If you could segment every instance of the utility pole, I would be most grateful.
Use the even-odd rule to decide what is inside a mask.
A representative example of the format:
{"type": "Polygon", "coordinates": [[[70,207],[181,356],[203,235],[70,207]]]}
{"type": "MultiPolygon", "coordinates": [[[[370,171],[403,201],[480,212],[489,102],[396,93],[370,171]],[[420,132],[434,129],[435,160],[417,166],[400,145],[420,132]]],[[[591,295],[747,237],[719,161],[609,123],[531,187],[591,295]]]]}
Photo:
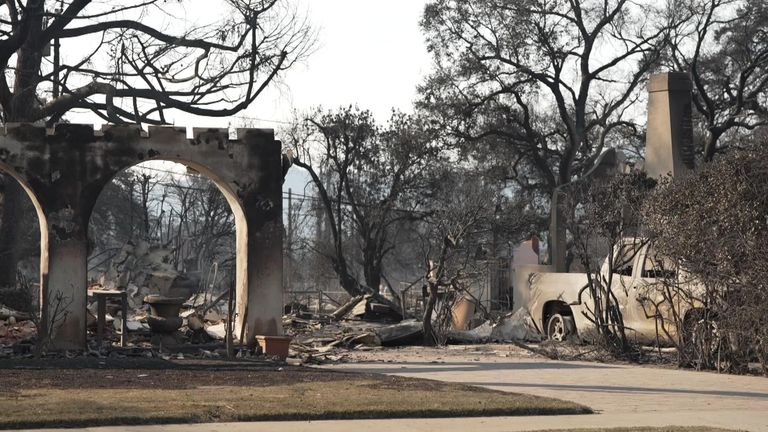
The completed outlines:
{"type": "Polygon", "coordinates": [[[290,187],[288,190],[288,211],[287,248],[286,285],[287,289],[293,291],[292,280],[292,257],[293,235],[293,222],[292,199],[292,191],[290,187]]]}
{"type": "MultiPolygon", "coordinates": [[[[52,96],[54,100],[59,97],[60,90],[59,81],[60,55],[60,41],[58,36],[53,39],[53,81],[52,96]]],[[[63,10],[61,5],[53,11],[56,15],[60,15],[63,10]]]]}

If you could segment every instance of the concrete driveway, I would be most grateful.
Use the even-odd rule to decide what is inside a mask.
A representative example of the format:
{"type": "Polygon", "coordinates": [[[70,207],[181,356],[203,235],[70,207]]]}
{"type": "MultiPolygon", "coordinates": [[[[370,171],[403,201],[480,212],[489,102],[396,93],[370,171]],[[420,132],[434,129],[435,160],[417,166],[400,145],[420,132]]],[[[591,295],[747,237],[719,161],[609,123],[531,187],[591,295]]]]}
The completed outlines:
{"type": "Polygon", "coordinates": [[[768,430],[768,379],[761,377],[723,375],[714,373],[629,365],[555,361],[534,357],[521,357],[498,352],[493,355],[474,353],[463,355],[442,355],[440,350],[421,351],[414,355],[399,355],[380,362],[347,363],[325,367],[334,369],[381,373],[470,384],[508,392],[526,393],[575,401],[594,408],[601,415],[584,417],[631,420],[623,425],[657,424],[661,418],[670,425],[713,425],[750,430],[768,430]]]}

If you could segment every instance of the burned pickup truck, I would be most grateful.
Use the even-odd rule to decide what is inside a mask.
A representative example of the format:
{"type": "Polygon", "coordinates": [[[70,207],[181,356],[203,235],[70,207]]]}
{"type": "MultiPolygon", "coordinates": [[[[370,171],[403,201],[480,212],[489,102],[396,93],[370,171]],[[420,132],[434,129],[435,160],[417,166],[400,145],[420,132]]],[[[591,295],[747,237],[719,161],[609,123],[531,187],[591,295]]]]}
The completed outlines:
{"type": "MultiPolygon", "coordinates": [[[[619,307],[628,336],[640,342],[653,343],[657,342],[666,343],[668,338],[676,334],[676,323],[684,322],[701,311],[701,302],[696,299],[695,292],[697,288],[685,275],[677,275],[673,263],[658,256],[654,251],[653,245],[643,239],[627,238],[615,245],[612,253],[603,262],[599,276],[605,282],[609,281],[619,307]],[[675,290],[663,289],[664,284],[669,285],[671,280],[676,286],[675,290]],[[614,256],[613,272],[609,276],[609,259],[614,256]],[[684,296],[680,293],[695,294],[684,296]]],[[[525,308],[542,333],[552,340],[564,340],[572,336],[585,336],[596,327],[592,320],[595,307],[589,287],[589,276],[584,273],[563,273],[553,272],[550,266],[528,265],[515,268],[514,295],[514,309],[525,308]]]]}

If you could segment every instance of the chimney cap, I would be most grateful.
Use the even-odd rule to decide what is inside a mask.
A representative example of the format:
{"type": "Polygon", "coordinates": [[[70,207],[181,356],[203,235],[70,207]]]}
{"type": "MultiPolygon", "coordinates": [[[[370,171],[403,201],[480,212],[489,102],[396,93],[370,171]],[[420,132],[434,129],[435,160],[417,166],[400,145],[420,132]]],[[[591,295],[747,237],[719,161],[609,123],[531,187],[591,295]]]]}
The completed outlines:
{"type": "Polygon", "coordinates": [[[651,75],[648,84],[648,92],[674,91],[681,91],[690,92],[692,89],[692,84],[688,73],[682,72],[669,72],[667,73],[655,74],[651,75]]]}

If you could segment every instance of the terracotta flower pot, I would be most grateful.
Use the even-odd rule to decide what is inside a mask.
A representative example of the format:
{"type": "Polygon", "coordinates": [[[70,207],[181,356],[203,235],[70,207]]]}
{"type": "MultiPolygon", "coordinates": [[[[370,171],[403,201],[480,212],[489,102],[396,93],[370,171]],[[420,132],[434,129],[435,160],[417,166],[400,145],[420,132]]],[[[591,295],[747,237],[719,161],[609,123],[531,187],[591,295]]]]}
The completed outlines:
{"type": "Polygon", "coordinates": [[[283,359],[288,357],[290,343],[293,337],[288,336],[263,336],[257,335],[256,339],[262,351],[266,355],[277,356],[283,359]]]}

